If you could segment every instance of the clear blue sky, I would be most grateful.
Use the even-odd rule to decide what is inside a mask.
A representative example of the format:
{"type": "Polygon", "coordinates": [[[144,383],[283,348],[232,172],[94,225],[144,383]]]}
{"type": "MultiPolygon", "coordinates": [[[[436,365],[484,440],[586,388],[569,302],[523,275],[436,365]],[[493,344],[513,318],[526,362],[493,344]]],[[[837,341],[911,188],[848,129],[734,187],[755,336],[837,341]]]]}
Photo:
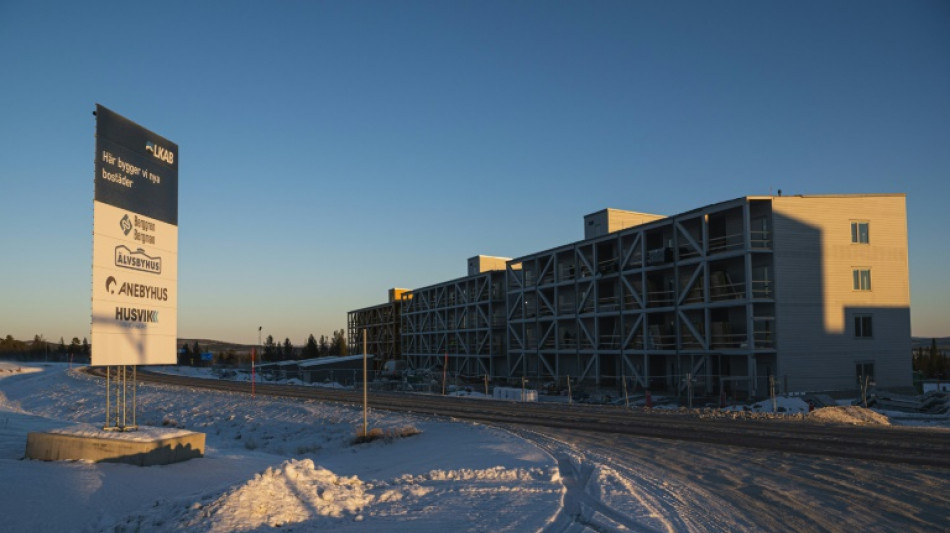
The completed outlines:
{"type": "Polygon", "coordinates": [[[950,336],[950,240],[947,236],[950,166],[950,3],[941,1],[767,2],[462,2],[42,2],[1,0],[0,5],[0,184],[0,335],[28,339],[39,333],[52,340],[89,336],[95,103],[99,103],[180,144],[179,335],[256,343],[258,330],[295,343],[345,327],[346,311],[383,302],[389,287],[418,287],[462,276],[472,254],[519,256],[582,238],[582,215],[606,207],[670,214],[749,194],[905,192],[908,199],[913,334],[950,336]]]}

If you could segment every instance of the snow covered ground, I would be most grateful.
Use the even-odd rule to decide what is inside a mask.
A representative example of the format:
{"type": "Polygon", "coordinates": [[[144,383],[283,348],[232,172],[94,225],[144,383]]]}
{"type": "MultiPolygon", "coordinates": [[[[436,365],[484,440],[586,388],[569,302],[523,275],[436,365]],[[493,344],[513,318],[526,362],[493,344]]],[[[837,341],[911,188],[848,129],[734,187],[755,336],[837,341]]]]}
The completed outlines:
{"type": "MultiPolygon", "coordinates": [[[[419,430],[420,434],[357,445],[352,443],[363,421],[360,408],[307,400],[252,398],[246,395],[143,384],[138,390],[138,425],[169,429],[182,428],[207,433],[206,457],[177,464],[144,468],[123,464],[23,461],[27,432],[73,428],[83,423],[93,430],[104,423],[104,383],[59,364],[24,365],[0,362],[0,531],[202,531],[454,531],[797,531],[804,530],[925,531],[950,520],[950,474],[900,465],[884,465],[689,443],[662,443],[646,438],[532,430],[506,430],[424,416],[371,411],[369,426],[394,435],[419,430]]],[[[771,416],[771,400],[744,412],[711,410],[719,416],[771,416]]],[[[845,409],[828,408],[827,420],[850,423],[886,423],[887,418],[849,420],[845,409]]],[[[796,398],[783,398],[778,405],[793,416],[808,406],[796,398]]],[[[181,371],[212,378],[207,371],[181,371]]]]}
{"type": "Polygon", "coordinates": [[[206,457],[172,465],[144,468],[123,464],[23,461],[27,431],[46,431],[82,423],[104,424],[104,389],[101,382],[56,364],[28,367],[0,361],[0,531],[249,531],[281,526],[281,530],[490,531],[528,531],[541,529],[558,515],[564,490],[553,457],[534,445],[505,431],[483,426],[371,411],[369,426],[395,434],[404,428],[416,428],[421,434],[352,445],[363,420],[358,408],[309,401],[253,399],[243,395],[142,385],[137,396],[139,425],[196,430],[207,433],[206,457]]]}

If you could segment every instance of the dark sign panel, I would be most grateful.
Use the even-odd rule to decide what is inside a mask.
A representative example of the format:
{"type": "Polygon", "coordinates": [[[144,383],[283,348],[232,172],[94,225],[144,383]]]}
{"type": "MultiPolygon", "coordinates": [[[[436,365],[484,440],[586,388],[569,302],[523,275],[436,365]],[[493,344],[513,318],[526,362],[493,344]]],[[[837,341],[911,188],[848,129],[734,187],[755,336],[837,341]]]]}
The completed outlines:
{"type": "Polygon", "coordinates": [[[178,225],[178,145],[144,128],[98,104],[96,111],[97,120],[95,200],[150,217],[174,225],[178,225]]]}

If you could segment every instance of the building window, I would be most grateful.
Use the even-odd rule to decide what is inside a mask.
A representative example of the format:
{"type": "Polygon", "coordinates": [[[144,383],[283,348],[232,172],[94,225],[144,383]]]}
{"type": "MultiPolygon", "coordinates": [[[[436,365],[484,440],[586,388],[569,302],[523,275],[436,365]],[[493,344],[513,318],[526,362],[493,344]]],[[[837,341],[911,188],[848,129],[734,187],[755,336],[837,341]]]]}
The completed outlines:
{"type": "Polygon", "coordinates": [[[856,363],[856,372],[857,384],[860,389],[867,385],[872,385],[875,383],[874,374],[874,361],[863,361],[856,363]]]}
{"type": "Polygon", "coordinates": [[[871,291],[871,271],[867,268],[853,268],[853,290],[858,291],[871,291]]]}
{"type": "Polygon", "coordinates": [[[869,244],[869,222],[863,222],[851,221],[851,242],[859,244],[869,244]]]}
{"type": "Polygon", "coordinates": [[[854,330],[856,338],[872,338],[872,319],[871,315],[856,315],[854,318],[854,330]]]}

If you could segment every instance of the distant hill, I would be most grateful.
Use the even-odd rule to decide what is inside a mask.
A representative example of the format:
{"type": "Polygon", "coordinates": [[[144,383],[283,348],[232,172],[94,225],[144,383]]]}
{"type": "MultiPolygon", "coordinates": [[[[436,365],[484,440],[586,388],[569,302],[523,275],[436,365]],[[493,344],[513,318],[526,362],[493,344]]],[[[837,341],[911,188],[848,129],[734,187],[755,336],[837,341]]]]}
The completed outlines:
{"type": "Polygon", "coordinates": [[[257,345],[250,345],[240,344],[223,341],[209,339],[179,338],[177,344],[180,349],[186,343],[190,348],[197,342],[202,351],[206,352],[210,351],[215,353],[222,352],[226,352],[232,350],[237,353],[248,352],[257,345]]]}

